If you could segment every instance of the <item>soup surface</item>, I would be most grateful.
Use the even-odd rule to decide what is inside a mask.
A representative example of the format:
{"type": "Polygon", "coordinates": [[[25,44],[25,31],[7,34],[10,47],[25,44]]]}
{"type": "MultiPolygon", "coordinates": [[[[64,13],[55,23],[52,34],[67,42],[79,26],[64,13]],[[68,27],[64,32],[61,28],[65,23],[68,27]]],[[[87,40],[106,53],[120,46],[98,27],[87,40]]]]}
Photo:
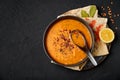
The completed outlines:
{"type": "Polygon", "coordinates": [[[70,38],[70,33],[73,29],[74,30],[78,29],[79,30],[84,34],[87,41],[88,47],[91,48],[92,42],[91,34],[90,33],[86,26],[80,22],[76,20],[72,19],[65,19],[63,20],[62,20],[54,24],[50,29],[47,34],[46,40],[46,44],[45,45],[47,49],[48,54],[57,62],[62,64],[67,65],[75,64],[81,61],[86,58],[86,53],[82,50],[77,47],[72,41],[70,38]]]}

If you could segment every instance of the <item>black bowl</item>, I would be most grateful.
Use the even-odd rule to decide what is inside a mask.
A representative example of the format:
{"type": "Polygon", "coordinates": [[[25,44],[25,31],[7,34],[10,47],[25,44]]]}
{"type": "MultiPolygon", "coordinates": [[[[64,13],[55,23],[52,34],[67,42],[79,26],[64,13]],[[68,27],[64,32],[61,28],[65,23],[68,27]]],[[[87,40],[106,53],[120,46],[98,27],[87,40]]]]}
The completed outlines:
{"type": "Polygon", "coordinates": [[[71,19],[79,21],[85,25],[89,31],[91,35],[92,39],[92,46],[90,50],[92,52],[94,47],[94,43],[95,43],[93,30],[91,28],[88,24],[87,22],[80,18],[75,16],[64,16],[60,17],[52,21],[47,27],[44,33],[43,38],[43,44],[44,50],[49,59],[59,65],[63,66],[67,66],[67,67],[71,66],[75,66],[79,65],[84,62],[88,59],[87,57],[81,61],[75,64],[67,65],[62,64],[53,59],[49,54],[47,49],[46,46],[46,40],[47,34],[53,25],[62,20],[69,19],[71,19]]]}

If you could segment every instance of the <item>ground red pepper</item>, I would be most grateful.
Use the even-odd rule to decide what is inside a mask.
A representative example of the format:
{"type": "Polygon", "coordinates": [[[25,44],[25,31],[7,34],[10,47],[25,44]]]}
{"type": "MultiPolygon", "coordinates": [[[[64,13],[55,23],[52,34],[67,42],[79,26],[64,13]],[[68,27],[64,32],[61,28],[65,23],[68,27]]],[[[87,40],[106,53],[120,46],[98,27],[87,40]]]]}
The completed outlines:
{"type": "Polygon", "coordinates": [[[96,23],[96,20],[91,20],[93,21],[89,24],[92,29],[95,25],[96,23]]]}

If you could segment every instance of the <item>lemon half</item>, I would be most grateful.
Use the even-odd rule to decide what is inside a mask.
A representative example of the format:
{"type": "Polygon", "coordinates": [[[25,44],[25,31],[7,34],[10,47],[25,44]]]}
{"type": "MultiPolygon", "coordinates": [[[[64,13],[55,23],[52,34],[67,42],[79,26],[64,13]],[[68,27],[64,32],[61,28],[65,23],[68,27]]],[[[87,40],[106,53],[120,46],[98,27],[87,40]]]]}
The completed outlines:
{"type": "Polygon", "coordinates": [[[113,31],[109,28],[104,28],[100,30],[99,34],[100,40],[104,42],[105,43],[110,43],[114,40],[115,36],[113,31]]]}

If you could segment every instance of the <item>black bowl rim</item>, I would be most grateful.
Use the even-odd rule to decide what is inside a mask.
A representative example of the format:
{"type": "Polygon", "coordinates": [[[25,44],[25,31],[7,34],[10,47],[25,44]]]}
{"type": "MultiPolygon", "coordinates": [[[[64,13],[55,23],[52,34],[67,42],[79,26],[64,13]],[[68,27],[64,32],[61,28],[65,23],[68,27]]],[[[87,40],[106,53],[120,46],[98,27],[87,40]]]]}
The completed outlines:
{"type": "Polygon", "coordinates": [[[61,20],[68,19],[73,19],[79,21],[85,25],[89,31],[91,35],[92,41],[92,46],[90,50],[92,52],[94,48],[95,40],[94,34],[93,31],[86,21],[79,17],[75,16],[62,16],[60,17],[55,19],[49,23],[45,30],[43,34],[43,46],[45,53],[51,61],[55,62],[56,64],[61,66],[68,67],[72,67],[77,66],[81,64],[87,60],[88,58],[87,57],[81,61],[75,64],[65,65],[61,63],[58,62],[51,57],[48,52],[46,46],[46,39],[47,33],[50,29],[52,26],[53,25],[61,20]]]}

